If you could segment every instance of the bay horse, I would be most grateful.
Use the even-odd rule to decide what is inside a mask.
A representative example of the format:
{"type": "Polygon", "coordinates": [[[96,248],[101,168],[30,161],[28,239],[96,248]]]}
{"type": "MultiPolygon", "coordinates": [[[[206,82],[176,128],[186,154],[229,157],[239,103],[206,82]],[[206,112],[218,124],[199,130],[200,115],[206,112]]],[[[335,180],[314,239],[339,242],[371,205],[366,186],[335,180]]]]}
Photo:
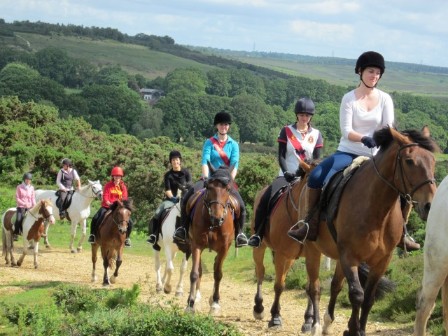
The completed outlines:
{"type": "Polygon", "coordinates": [[[34,259],[34,267],[38,269],[38,244],[44,231],[44,221],[49,221],[54,224],[55,220],[53,213],[52,202],[49,200],[39,200],[35,206],[27,211],[23,219],[22,226],[23,247],[23,251],[17,262],[15,261],[13,253],[14,244],[13,243],[13,236],[14,226],[13,219],[16,213],[16,208],[10,208],[3,214],[2,218],[3,234],[2,238],[3,246],[3,254],[5,255],[6,265],[11,261],[11,266],[21,266],[25,257],[27,254],[30,243],[32,242],[34,259]],[[11,258],[9,261],[8,254],[11,258]]]}
{"type": "Polygon", "coordinates": [[[235,231],[234,224],[234,218],[239,212],[239,208],[231,195],[231,189],[233,186],[233,180],[230,173],[233,167],[220,166],[217,170],[209,162],[210,172],[210,176],[205,185],[205,189],[198,191],[199,197],[191,197],[187,205],[187,210],[192,201],[196,201],[191,211],[192,218],[189,233],[192,257],[192,267],[190,275],[190,290],[187,302],[186,312],[196,312],[195,301],[199,299],[197,295],[199,292],[202,275],[202,266],[201,255],[203,250],[207,248],[216,252],[216,256],[214,262],[214,280],[213,293],[209,299],[210,309],[209,313],[213,315],[217,315],[222,311],[219,303],[220,297],[220,283],[223,277],[222,266],[234,238],[235,231]]]}
{"type": "MultiPolygon", "coordinates": [[[[362,164],[348,181],[342,193],[333,221],[327,222],[327,218],[320,217],[319,234],[316,242],[306,242],[307,251],[306,266],[309,279],[308,294],[312,301],[314,314],[313,331],[321,329],[319,311],[320,287],[319,278],[320,252],[338,261],[331,285],[331,294],[324,320],[323,332],[328,333],[334,318],[334,310],[337,296],[342,288],[344,278],[348,281],[349,298],[352,308],[351,316],[348,322],[348,330],[344,331],[344,336],[359,335],[364,336],[369,313],[374,303],[374,297],[379,281],[387,269],[395,248],[400,240],[403,233],[404,217],[399,198],[403,196],[423,220],[427,218],[436,189],[434,176],[435,160],[433,153],[436,147],[433,141],[414,130],[401,132],[388,127],[375,132],[373,138],[380,149],[376,156],[362,164]],[[364,262],[370,267],[364,290],[358,275],[359,266],[364,262]],[[308,250],[309,245],[315,245],[319,251],[308,250]]],[[[304,210],[299,206],[302,219],[306,214],[304,210]]],[[[305,202],[306,195],[300,201],[305,202]]]]}
{"type": "MultiPolygon", "coordinates": [[[[85,239],[87,231],[87,219],[90,215],[90,205],[95,198],[102,200],[102,186],[99,180],[93,181],[88,180],[88,184],[81,187],[79,191],[75,191],[72,197],[71,203],[67,210],[68,217],[71,223],[71,236],[69,248],[72,253],[82,252],[82,245],[85,239]],[[76,249],[74,247],[74,242],[76,235],[78,225],[81,227],[82,233],[76,249]]],[[[56,220],[60,220],[59,211],[56,205],[57,196],[55,190],[35,190],[36,200],[45,199],[50,199],[54,206],[53,210],[56,220]]],[[[48,232],[49,226],[46,222],[45,231],[44,242],[47,248],[50,248],[50,244],[48,238],[48,232]]]]}
{"type": "Polygon", "coordinates": [[[107,286],[116,281],[119,269],[122,263],[122,258],[124,246],[124,242],[126,238],[126,234],[133,208],[131,201],[116,201],[111,205],[109,210],[104,216],[103,220],[98,227],[97,236],[95,243],[91,244],[92,248],[92,282],[97,281],[96,272],[96,265],[98,248],[101,248],[101,254],[103,261],[104,271],[103,282],[103,286],[107,286]],[[115,267],[113,275],[109,277],[108,269],[113,267],[115,267]]]}
{"type": "Polygon", "coordinates": [[[161,242],[164,248],[166,263],[165,269],[162,278],[161,273],[160,251],[155,249],[154,250],[154,256],[156,276],[156,291],[159,292],[163,291],[167,294],[171,293],[172,288],[171,284],[171,280],[174,268],[174,259],[179,249],[183,254],[180,270],[179,280],[176,287],[175,296],[183,296],[183,280],[184,274],[187,268],[188,259],[191,254],[190,245],[188,244],[180,244],[180,246],[173,242],[173,237],[175,230],[176,222],[177,218],[180,218],[180,207],[181,201],[180,201],[169,209],[167,214],[163,217],[160,224],[161,228],[160,236],[158,241],[161,242]]]}
{"type": "Polygon", "coordinates": [[[424,336],[426,333],[426,326],[440,289],[442,289],[443,320],[445,332],[448,332],[448,247],[447,243],[448,233],[448,176],[443,179],[439,186],[434,197],[428,217],[426,228],[426,232],[424,250],[424,271],[421,290],[418,295],[417,300],[417,310],[414,327],[414,336],[424,336]]]}

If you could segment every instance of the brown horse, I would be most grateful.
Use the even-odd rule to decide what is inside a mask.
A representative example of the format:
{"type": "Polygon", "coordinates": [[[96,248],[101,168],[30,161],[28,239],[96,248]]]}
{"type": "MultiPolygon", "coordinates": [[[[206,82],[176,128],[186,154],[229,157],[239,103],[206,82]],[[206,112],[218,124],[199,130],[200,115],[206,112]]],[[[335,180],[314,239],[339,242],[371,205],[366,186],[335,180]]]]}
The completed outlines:
{"type": "Polygon", "coordinates": [[[101,253],[103,261],[104,271],[103,282],[103,286],[107,286],[115,282],[120,267],[122,263],[122,258],[125,238],[131,215],[133,208],[130,201],[117,201],[112,204],[109,210],[105,215],[104,218],[99,227],[96,242],[92,244],[92,262],[93,266],[92,275],[92,282],[96,281],[96,265],[98,248],[101,247],[101,253]],[[111,267],[115,265],[114,275],[109,278],[108,271],[109,267],[111,267]]]}
{"type": "MultiPolygon", "coordinates": [[[[275,266],[275,282],[274,287],[275,295],[271,310],[271,319],[269,323],[269,327],[280,327],[282,323],[280,312],[280,298],[285,288],[285,280],[288,272],[295,260],[302,256],[305,256],[306,251],[302,245],[298,244],[287,235],[288,230],[300,220],[298,206],[306,185],[307,177],[311,167],[302,161],[300,161],[300,166],[306,172],[305,176],[289,185],[273,209],[265,226],[262,243],[259,247],[253,249],[253,255],[257,280],[257,291],[254,299],[255,303],[253,310],[253,314],[256,319],[264,319],[264,311],[262,291],[262,286],[265,274],[264,259],[265,252],[268,247],[273,251],[273,262],[275,266]]],[[[302,328],[302,332],[310,331],[313,317],[312,306],[308,300],[308,306],[305,312],[305,322],[302,328]]],[[[254,212],[256,211],[261,197],[267,189],[267,186],[257,194],[254,205],[254,212]]],[[[252,220],[252,231],[254,227],[254,220],[252,220]]],[[[310,246],[312,248],[316,251],[314,247],[310,246]]]]}
{"type": "MultiPolygon", "coordinates": [[[[433,141],[416,131],[406,131],[401,133],[391,128],[386,128],[375,132],[374,138],[380,149],[376,156],[362,164],[348,182],[341,196],[337,210],[331,223],[321,216],[319,227],[319,235],[315,243],[306,243],[307,255],[306,264],[309,281],[308,293],[314,305],[314,321],[313,328],[320,328],[319,305],[320,288],[319,275],[320,252],[338,261],[331,285],[331,295],[324,321],[323,332],[327,334],[334,318],[334,310],[337,297],[342,287],[344,278],[347,279],[352,312],[345,335],[365,335],[368,315],[374,302],[374,296],[380,279],[385,272],[392,257],[393,251],[402,236],[404,219],[403,212],[400,203],[400,197],[404,197],[414,208],[422,219],[426,220],[436,188],[434,177],[435,161],[433,153],[435,147],[433,141]],[[358,269],[363,261],[369,266],[370,270],[364,289],[360,284],[358,269]],[[320,250],[313,253],[307,247],[315,245],[320,250]]],[[[305,215],[304,209],[299,206],[302,219],[305,215]]],[[[304,197],[300,202],[306,202],[304,197]]]]}
{"type": "MultiPolygon", "coordinates": [[[[235,212],[239,211],[230,194],[233,183],[230,173],[231,169],[225,167],[221,167],[216,170],[210,166],[211,175],[204,190],[198,191],[201,193],[198,197],[192,210],[192,220],[189,233],[191,243],[192,263],[192,269],[190,275],[190,291],[187,303],[186,311],[195,312],[195,300],[197,300],[202,274],[201,254],[205,248],[217,252],[214,263],[214,291],[209,301],[210,305],[210,314],[218,314],[221,308],[219,304],[220,295],[219,290],[222,277],[222,266],[233,240],[235,231],[233,219],[235,212]]],[[[189,202],[196,200],[193,196],[189,202]]]]}

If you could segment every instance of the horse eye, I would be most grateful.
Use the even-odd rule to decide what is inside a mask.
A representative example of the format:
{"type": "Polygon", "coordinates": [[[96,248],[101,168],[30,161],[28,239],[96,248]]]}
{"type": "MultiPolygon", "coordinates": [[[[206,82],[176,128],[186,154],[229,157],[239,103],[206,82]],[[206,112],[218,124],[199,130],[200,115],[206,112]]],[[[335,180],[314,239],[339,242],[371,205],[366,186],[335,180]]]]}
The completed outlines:
{"type": "Polygon", "coordinates": [[[409,158],[410,159],[406,159],[405,161],[408,166],[413,166],[415,165],[414,160],[409,158]]]}

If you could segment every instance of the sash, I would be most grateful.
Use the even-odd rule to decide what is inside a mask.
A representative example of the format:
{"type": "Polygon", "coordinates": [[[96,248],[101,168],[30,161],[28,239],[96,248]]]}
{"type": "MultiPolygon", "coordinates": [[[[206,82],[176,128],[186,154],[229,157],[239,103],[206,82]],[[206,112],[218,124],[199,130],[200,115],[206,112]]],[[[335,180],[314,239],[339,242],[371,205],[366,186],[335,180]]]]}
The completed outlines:
{"type": "Polygon", "coordinates": [[[305,152],[300,142],[294,134],[289,126],[288,125],[285,129],[287,137],[290,142],[295,149],[295,153],[301,160],[305,160],[306,156],[305,157],[305,152]]]}
{"type": "Polygon", "coordinates": [[[230,160],[225,152],[224,153],[223,147],[225,144],[225,143],[221,146],[219,142],[216,138],[212,137],[210,139],[215,149],[218,153],[223,161],[224,161],[225,165],[230,166],[230,160]]]}

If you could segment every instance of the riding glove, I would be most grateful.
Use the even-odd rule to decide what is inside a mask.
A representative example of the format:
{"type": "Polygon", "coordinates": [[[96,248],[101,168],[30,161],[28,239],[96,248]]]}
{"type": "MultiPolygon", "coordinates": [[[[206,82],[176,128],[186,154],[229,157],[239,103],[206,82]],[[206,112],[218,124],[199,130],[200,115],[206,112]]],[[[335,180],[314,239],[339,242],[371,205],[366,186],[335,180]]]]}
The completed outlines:
{"type": "Polygon", "coordinates": [[[371,137],[367,136],[363,136],[365,137],[362,137],[361,141],[366,147],[371,148],[375,147],[377,146],[375,140],[371,137]]]}
{"type": "Polygon", "coordinates": [[[285,173],[284,171],[284,176],[287,182],[289,183],[293,181],[295,179],[296,175],[290,172],[286,171],[285,173]]]}
{"type": "Polygon", "coordinates": [[[171,197],[169,200],[175,204],[179,202],[179,198],[177,197],[171,197]]]}

